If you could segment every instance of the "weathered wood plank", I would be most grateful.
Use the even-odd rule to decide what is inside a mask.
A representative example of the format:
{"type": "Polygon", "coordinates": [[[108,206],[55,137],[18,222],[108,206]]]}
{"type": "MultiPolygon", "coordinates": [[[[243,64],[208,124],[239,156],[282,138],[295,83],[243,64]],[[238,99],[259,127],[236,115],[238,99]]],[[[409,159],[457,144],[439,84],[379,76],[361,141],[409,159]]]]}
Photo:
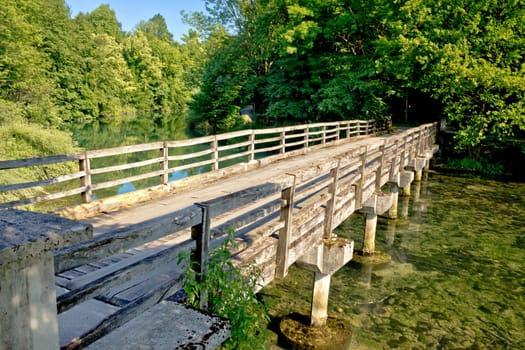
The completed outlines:
{"type": "Polygon", "coordinates": [[[25,167],[38,166],[60,163],[79,160],[83,158],[83,153],[76,153],[74,154],[69,154],[52,156],[42,157],[29,158],[13,160],[0,160],[0,170],[12,169],[25,167]]]}
{"type": "Polygon", "coordinates": [[[133,225],[129,227],[104,234],[98,236],[89,241],[61,249],[55,252],[55,270],[57,273],[82,265],[96,261],[110,255],[123,252],[127,250],[170,234],[188,229],[202,220],[201,211],[197,206],[191,206],[174,213],[133,225]]]}
{"type": "Polygon", "coordinates": [[[100,168],[91,168],[90,171],[91,175],[101,174],[118,171],[125,170],[133,169],[143,167],[148,165],[161,163],[164,159],[165,158],[161,157],[150,159],[143,161],[118,165],[100,168]]]}
{"type": "Polygon", "coordinates": [[[218,151],[221,152],[233,149],[241,148],[249,146],[252,142],[249,140],[247,141],[241,142],[229,145],[220,146],[218,147],[218,151]]]}
{"type": "Polygon", "coordinates": [[[278,193],[281,189],[279,185],[272,183],[266,183],[261,185],[238,191],[209,201],[201,202],[202,205],[206,205],[210,207],[210,213],[212,218],[248,204],[255,202],[261,199],[278,193]]]}
{"type": "Polygon", "coordinates": [[[28,198],[4,203],[0,203],[0,209],[17,207],[29,204],[32,204],[40,202],[45,201],[63,198],[74,195],[77,195],[85,191],[85,188],[77,188],[71,190],[58,192],[56,193],[28,198]]]}
{"type": "Polygon", "coordinates": [[[219,159],[220,162],[238,158],[243,157],[249,156],[251,153],[251,151],[249,150],[243,152],[225,156],[220,156],[219,159]]]}
{"type": "Polygon", "coordinates": [[[4,192],[18,190],[26,188],[36,187],[54,184],[72,180],[82,178],[80,177],[85,176],[85,171],[75,172],[76,173],[67,174],[44,180],[37,181],[24,183],[0,186],[0,192],[4,192]]]}
{"type": "Polygon", "coordinates": [[[162,141],[158,142],[144,144],[134,145],[116,147],[107,149],[95,150],[86,151],[87,156],[91,159],[107,157],[118,155],[140,152],[155,150],[163,148],[164,143],[162,141]]]}
{"type": "Polygon", "coordinates": [[[108,188],[120,185],[126,183],[140,180],[153,177],[159,176],[163,174],[165,172],[162,170],[155,170],[157,171],[152,171],[147,173],[131,176],[123,178],[116,180],[93,184],[91,185],[91,189],[94,190],[108,188]]]}
{"type": "Polygon", "coordinates": [[[85,278],[76,278],[68,285],[76,288],[57,297],[57,309],[59,313],[63,312],[79,303],[92,297],[106,292],[115,286],[130,280],[137,275],[144,274],[153,270],[158,266],[164,264],[177,260],[180,253],[185,250],[189,250],[189,247],[192,242],[188,240],[186,244],[182,244],[176,245],[139,259],[135,259],[131,258],[125,260],[126,263],[131,259],[133,261],[128,264],[119,265],[110,272],[104,273],[96,273],[85,275],[85,278]],[[92,279],[90,275],[95,275],[92,279]]]}
{"type": "Polygon", "coordinates": [[[171,161],[178,161],[196,158],[206,156],[212,153],[212,149],[205,149],[207,150],[199,151],[200,152],[187,153],[180,155],[168,156],[168,160],[171,161]]]}

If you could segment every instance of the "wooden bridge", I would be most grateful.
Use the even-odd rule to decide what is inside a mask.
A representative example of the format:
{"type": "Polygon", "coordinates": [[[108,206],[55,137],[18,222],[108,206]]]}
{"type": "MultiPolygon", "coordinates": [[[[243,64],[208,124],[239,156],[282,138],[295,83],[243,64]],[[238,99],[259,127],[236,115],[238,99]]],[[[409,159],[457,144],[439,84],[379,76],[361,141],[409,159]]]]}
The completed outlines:
{"type": "MultiPolygon", "coordinates": [[[[251,130],[186,141],[175,141],[28,160],[0,161],[0,170],[73,161],[80,163],[80,170],[47,180],[0,186],[0,192],[51,185],[73,179],[80,180],[81,187],[7,202],[0,218],[0,257],[2,289],[2,335],[0,346],[16,349],[57,348],[60,334],[60,346],[66,349],[81,348],[91,343],[91,349],[104,348],[111,344],[130,342],[118,333],[120,328],[139,322],[134,331],[151,323],[152,311],[180,321],[180,309],[166,299],[181,288],[181,271],[176,262],[180,252],[196,248],[200,266],[205,269],[207,253],[222,243],[230,230],[234,231],[237,245],[231,259],[240,266],[255,265],[262,271],[257,288],[262,288],[274,279],[285,277],[290,265],[295,264],[315,272],[311,318],[311,326],[324,325],[327,317],[328,295],[331,275],[351,259],[355,248],[352,241],[335,237],[332,230],[358,209],[368,214],[362,251],[369,254],[374,253],[376,215],[396,214],[398,187],[408,193],[410,183],[419,177],[435,151],[436,123],[377,136],[378,130],[369,121],[349,121],[265,130],[251,130]],[[92,200],[93,190],[160,175],[161,185],[117,197],[92,200]],[[16,210],[10,208],[80,194],[85,203],[57,211],[58,216],[16,210]],[[90,159],[111,154],[124,154],[144,149],[161,151],[161,157],[92,169],[90,159]],[[120,172],[125,168],[147,166],[160,163],[160,170],[95,184],[90,176],[106,172],[120,172]],[[210,165],[210,172],[170,182],[168,174],[181,170],[200,167],[210,165]],[[172,155],[169,149],[182,143],[186,146],[207,143],[210,147],[193,153],[172,155]],[[242,162],[223,168],[220,163],[244,157],[242,162]],[[81,316],[87,320],[77,329],[71,320],[81,316]],[[18,278],[21,270],[26,276],[24,284],[18,278]],[[172,165],[190,159],[195,162],[172,165]],[[42,321],[34,328],[35,319],[42,321]]],[[[219,329],[214,340],[205,332],[202,339],[194,338],[190,342],[204,342],[211,349],[228,335],[227,326],[216,319],[206,319],[219,329]]],[[[171,347],[184,346],[175,339],[171,339],[171,347]]]]}

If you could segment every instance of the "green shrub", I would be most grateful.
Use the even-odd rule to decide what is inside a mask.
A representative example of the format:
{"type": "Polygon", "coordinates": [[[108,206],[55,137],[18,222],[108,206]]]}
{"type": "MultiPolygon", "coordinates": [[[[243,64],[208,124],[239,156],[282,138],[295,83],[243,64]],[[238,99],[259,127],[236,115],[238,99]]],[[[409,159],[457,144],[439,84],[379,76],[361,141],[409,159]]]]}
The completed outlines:
{"type": "Polygon", "coordinates": [[[232,329],[230,339],[223,345],[228,349],[265,349],[264,344],[268,332],[266,328],[269,318],[263,305],[258,300],[255,293],[255,287],[260,274],[256,267],[242,268],[233,264],[230,251],[235,245],[232,232],[229,237],[220,248],[210,252],[210,259],[207,266],[207,274],[203,277],[193,269],[190,260],[190,254],[182,254],[179,259],[179,263],[184,261],[187,269],[184,279],[184,288],[187,294],[186,303],[194,307],[199,307],[199,296],[202,290],[207,292],[208,307],[207,311],[219,316],[226,318],[230,321],[232,329]]]}

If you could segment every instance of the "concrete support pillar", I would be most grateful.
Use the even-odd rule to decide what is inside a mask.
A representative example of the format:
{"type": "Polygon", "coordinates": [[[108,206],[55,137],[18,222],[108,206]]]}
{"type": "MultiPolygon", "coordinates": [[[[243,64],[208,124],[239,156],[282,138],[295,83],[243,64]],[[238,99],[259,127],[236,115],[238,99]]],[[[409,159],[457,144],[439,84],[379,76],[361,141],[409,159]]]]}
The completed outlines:
{"type": "Polygon", "coordinates": [[[23,350],[55,350],[59,348],[56,296],[54,281],[54,266],[53,249],[72,244],[90,238],[92,234],[91,226],[50,215],[14,210],[2,211],[0,223],[0,327],[2,335],[0,339],[0,349],[23,350]]]}
{"type": "Polygon", "coordinates": [[[315,272],[314,277],[314,282],[312,298],[311,313],[311,326],[317,327],[326,325],[326,323],[328,316],[328,309],[329,293],[331,278],[331,274],[326,274],[319,272],[315,272]]]}
{"type": "Polygon", "coordinates": [[[321,244],[313,247],[296,261],[298,267],[315,272],[314,279],[312,297],[310,326],[325,326],[328,312],[328,303],[331,275],[337,271],[352,259],[353,251],[353,241],[346,239],[332,236],[324,239],[321,244]]]}
{"type": "Polygon", "coordinates": [[[377,214],[373,214],[367,213],[366,216],[365,231],[363,241],[363,245],[362,249],[363,255],[369,255],[374,254],[375,250],[375,240],[377,221],[377,214]]]}

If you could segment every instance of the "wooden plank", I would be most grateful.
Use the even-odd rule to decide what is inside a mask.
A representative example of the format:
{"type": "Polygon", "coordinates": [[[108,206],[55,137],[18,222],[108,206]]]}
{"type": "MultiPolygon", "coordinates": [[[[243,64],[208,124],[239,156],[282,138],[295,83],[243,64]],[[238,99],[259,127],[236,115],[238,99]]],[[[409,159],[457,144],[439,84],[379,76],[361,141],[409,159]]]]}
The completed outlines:
{"type": "Polygon", "coordinates": [[[289,266],[288,262],[289,250],[291,239],[292,226],[295,188],[296,184],[296,177],[294,176],[293,185],[282,190],[281,199],[282,201],[280,219],[284,224],[284,226],[279,232],[279,237],[276,260],[276,276],[280,277],[284,277],[287,275],[289,266]]]}
{"type": "Polygon", "coordinates": [[[248,204],[255,202],[261,199],[278,193],[281,189],[279,185],[272,183],[267,183],[239,191],[207,201],[201,202],[200,204],[210,206],[210,214],[212,218],[248,204]]]}
{"type": "Polygon", "coordinates": [[[201,144],[208,144],[214,140],[215,136],[211,135],[213,136],[208,136],[193,138],[185,140],[181,140],[167,141],[167,144],[169,148],[178,148],[182,147],[193,146],[201,144]]]}
{"type": "Polygon", "coordinates": [[[57,297],[57,307],[58,313],[64,312],[77,304],[90,298],[108,291],[115,286],[121,283],[128,281],[138,275],[147,273],[153,270],[158,266],[172,261],[176,261],[181,251],[188,250],[188,244],[173,246],[141,259],[135,259],[132,263],[121,266],[111,272],[101,275],[97,274],[94,279],[86,278],[88,279],[78,278],[73,280],[71,285],[75,286],[76,288],[57,297]]]}
{"type": "Polygon", "coordinates": [[[273,233],[282,228],[282,223],[277,220],[279,214],[280,204],[280,200],[273,200],[264,205],[227,221],[220,225],[212,229],[212,240],[210,243],[210,251],[217,248],[228,238],[227,233],[230,229],[235,231],[235,239],[238,244],[237,250],[247,248],[243,244],[244,239],[249,236],[250,238],[249,244],[255,244],[254,237],[260,237],[268,236],[273,233]]]}
{"type": "Polygon", "coordinates": [[[166,282],[172,279],[179,281],[184,272],[175,260],[174,262],[168,264],[157,266],[157,268],[149,273],[134,278],[129,281],[118,286],[103,294],[96,297],[97,300],[103,301],[118,306],[123,307],[139,299],[149,291],[154,289],[166,282]]]}
{"type": "Polygon", "coordinates": [[[214,164],[215,162],[212,158],[211,160],[207,160],[195,163],[188,164],[175,167],[169,169],[168,172],[173,172],[190,169],[203,166],[210,165],[214,164]]]}
{"type": "Polygon", "coordinates": [[[93,175],[107,173],[117,171],[133,169],[142,167],[147,166],[153,164],[161,163],[164,159],[162,156],[157,158],[150,159],[143,161],[118,165],[101,168],[91,168],[90,172],[92,176],[93,175]]]}
{"type": "Polygon", "coordinates": [[[153,177],[162,175],[163,174],[163,170],[155,170],[157,171],[148,172],[148,173],[131,176],[116,180],[104,182],[102,183],[92,184],[91,187],[92,190],[96,190],[101,189],[117,186],[126,183],[140,180],[153,177]]]}
{"type": "Polygon", "coordinates": [[[204,156],[211,154],[213,152],[211,149],[207,149],[202,151],[185,154],[172,156],[168,156],[168,160],[171,161],[179,161],[184,160],[201,157],[204,156]]]}
{"type": "Polygon", "coordinates": [[[60,163],[79,160],[83,158],[83,153],[76,153],[74,154],[70,154],[41,157],[29,158],[13,160],[0,160],[0,170],[12,169],[26,167],[47,165],[51,164],[60,163]]]}
{"type": "Polygon", "coordinates": [[[123,146],[106,149],[86,151],[87,156],[91,159],[106,157],[125,154],[141,152],[147,151],[156,150],[163,148],[163,142],[161,141],[159,142],[150,143],[135,145],[123,146]]]}
{"type": "Polygon", "coordinates": [[[292,147],[302,145],[306,144],[305,143],[304,139],[302,139],[300,140],[295,142],[289,143],[288,142],[284,145],[287,147],[292,147]]]}
{"type": "Polygon", "coordinates": [[[85,171],[75,172],[76,173],[67,174],[44,180],[32,182],[21,183],[9,185],[0,186],[0,192],[4,192],[23,189],[25,188],[36,187],[54,184],[76,179],[78,179],[85,175],[85,171]]]}
{"type": "Polygon", "coordinates": [[[246,130],[242,130],[233,132],[231,132],[215,135],[217,136],[217,140],[221,141],[225,140],[229,140],[235,138],[246,136],[248,136],[252,134],[252,130],[250,129],[244,129],[246,130]]]}
{"type": "Polygon", "coordinates": [[[7,208],[12,208],[21,206],[29,204],[32,204],[44,201],[58,199],[82,193],[86,189],[82,188],[78,188],[70,190],[58,192],[56,193],[40,196],[14,201],[4,203],[0,203],[0,209],[7,208]]]}
{"type": "Polygon", "coordinates": [[[165,295],[178,290],[181,286],[181,279],[170,279],[172,280],[165,281],[161,284],[157,285],[155,289],[149,290],[146,294],[107,317],[96,326],[83,334],[77,338],[73,339],[70,343],[60,349],[62,350],[74,350],[81,349],[85,347],[109,332],[114,329],[127,322],[159,302],[165,295]]]}
{"type": "MultiPolygon", "coordinates": [[[[124,251],[173,233],[182,231],[189,228],[202,220],[200,208],[193,205],[182,210],[121,229],[97,236],[90,240],[61,249],[55,252],[55,270],[57,273],[82,265],[93,262],[113,254],[124,252],[124,251]]],[[[189,236],[189,232],[185,234],[181,232],[181,239],[185,239],[185,235],[189,236]]]]}
{"type": "Polygon", "coordinates": [[[261,153],[270,152],[272,151],[281,149],[283,147],[280,145],[276,145],[278,146],[274,146],[261,149],[256,149],[255,152],[256,154],[261,153]]]}
{"type": "MultiPolygon", "coordinates": [[[[198,204],[196,205],[200,207],[202,214],[202,218],[201,222],[191,227],[191,236],[194,241],[196,246],[192,258],[192,264],[189,268],[194,269],[197,273],[197,282],[203,283],[206,277],[208,269],[209,250],[211,221],[210,207],[208,205],[198,204]]],[[[208,310],[208,291],[201,288],[199,291],[199,307],[204,310],[208,310]]]]}
{"type": "Polygon", "coordinates": [[[233,149],[239,148],[243,148],[251,145],[251,141],[247,140],[249,141],[246,141],[229,145],[221,146],[218,147],[218,151],[221,152],[233,149]]]}
{"type": "Polygon", "coordinates": [[[323,237],[326,238],[331,237],[333,228],[332,225],[332,221],[336,207],[336,201],[337,197],[339,176],[340,162],[339,162],[338,166],[330,171],[330,178],[331,182],[328,190],[329,192],[330,198],[327,202],[325,211],[324,230],[323,237]]]}
{"type": "Polygon", "coordinates": [[[276,137],[267,138],[259,139],[255,139],[255,144],[262,144],[270,142],[276,142],[280,141],[280,137],[278,136],[276,137]]]}

